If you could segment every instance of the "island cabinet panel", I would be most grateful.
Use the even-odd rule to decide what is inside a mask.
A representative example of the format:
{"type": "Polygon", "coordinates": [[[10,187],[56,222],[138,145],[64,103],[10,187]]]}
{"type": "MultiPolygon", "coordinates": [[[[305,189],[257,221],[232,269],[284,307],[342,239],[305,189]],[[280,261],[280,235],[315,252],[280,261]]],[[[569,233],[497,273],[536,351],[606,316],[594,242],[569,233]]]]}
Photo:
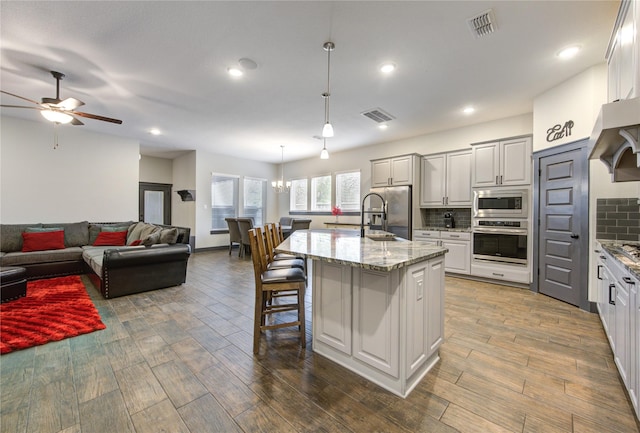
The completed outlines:
{"type": "Polygon", "coordinates": [[[313,333],[316,339],[346,354],[351,356],[352,345],[351,318],[352,307],[351,302],[351,268],[333,263],[316,261],[313,267],[313,282],[314,298],[313,307],[316,311],[313,322],[313,333]]]}
{"type": "Polygon", "coordinates": [[[444,279],[444,271],[445,261],[441,258],[437,258],[426,263],[428,274],[428,287],[435,288],[440,288],[440,290],[427,290],[427,336],[428,346],[427,357],[431,357],[433,354],[437,354],[438,349],[443,342],[444,336],[444,288],[445,284],[444,279]]]}
{"type": "Polygon", "coordinates": [[[406,368],[408,376],[412,376],[427,359],[427,353],[430,351],[429,332],[428,298],[429,294],[427,289],[428,285],[429,271],[427,263],[419,263],[408,270],[406,277],[406,287],[405,306],[406,316],[409,320],[406,327],[407,343],[407,347],[406,368]]]}
{"type": "Polygon", "coordinates": [[[353,321],[354,357],[359,360],[395,378],[399,378],[399,299],[398,272],[389,273],[365,269],[355,269],[353,289],[354,314],[353,321]]]}

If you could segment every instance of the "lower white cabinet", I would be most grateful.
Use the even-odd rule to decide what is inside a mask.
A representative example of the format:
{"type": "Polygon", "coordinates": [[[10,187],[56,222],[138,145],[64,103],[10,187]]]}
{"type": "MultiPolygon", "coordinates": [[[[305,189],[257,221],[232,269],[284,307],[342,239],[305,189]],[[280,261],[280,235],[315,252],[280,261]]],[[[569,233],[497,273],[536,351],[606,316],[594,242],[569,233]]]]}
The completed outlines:
{"type": "Polygon", "coordinates": [[[640,388],[640,302],[638,296],[640,281],[632,276],[630,272],[610,254],[601,248],[596,248],[597,258],[597,306],[604,330],[613,352],[615,363],[621,378],[627,390],[637,416],[640,420],[640,411],[638,395],[640,388]]]}
{"type": "Polygon", "coordinates": [[[449,250],[445,255],[445,271],[461,274],[470,274],[471,268],[471,253],[470,242],[471,234],[468,232],[457,232],[443,231],[441,234],[441,238],[442,246],[449,250]]]}
{"type": "Polygon", "coordinates": [[[471,270],[471,232],[428,230],[415,229],[413,232],[413,241],[423,241],[437,245],[441,245],[449,250],[445,255],[445,271],[450,273],[465,274],[470,274],[471,270]]]}

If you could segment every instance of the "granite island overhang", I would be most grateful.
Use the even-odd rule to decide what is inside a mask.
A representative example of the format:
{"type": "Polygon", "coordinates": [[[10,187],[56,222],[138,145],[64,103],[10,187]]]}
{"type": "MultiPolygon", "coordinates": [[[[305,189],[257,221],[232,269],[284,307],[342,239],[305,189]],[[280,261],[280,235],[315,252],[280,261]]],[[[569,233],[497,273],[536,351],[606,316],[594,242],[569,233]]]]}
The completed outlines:
{"type": "Polygon", "coordinates": [[[398,395],[405,398],[439,360],[438,349],[444,338],[444,255],[448,249],[423,242],[413,242],[398,238],[386,238],[384,232],[371,232],[372,237],[361,238],[357,232],[350,230],[328,229],[324,230],[298,230],[275,249],[280,252],[304,255],[308,260],[309,287],[312,291],[312,334],[313,350],[398,395]]]}

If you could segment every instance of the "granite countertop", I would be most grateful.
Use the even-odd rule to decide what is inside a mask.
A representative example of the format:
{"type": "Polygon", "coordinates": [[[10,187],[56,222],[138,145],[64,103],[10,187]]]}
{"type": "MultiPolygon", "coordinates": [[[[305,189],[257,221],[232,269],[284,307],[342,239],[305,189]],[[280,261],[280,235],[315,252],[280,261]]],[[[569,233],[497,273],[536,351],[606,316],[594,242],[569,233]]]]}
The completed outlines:
{"type": "Polygon", "coordinates": [[[439,231],[443,231],[462,232],[471,232],[471,227],[452,228],[438,227],[433,226],[429,227],[430,226],[426,227],[415,227],[414,230],[418,230],[439,231]]]}
{"type": "MultiPolygon", "coordinates": [[[[367,238],[361,238],[358,233],[353,230],[329,229],[297,230],[282,243],[276,247],[276,251],[304,255],[309,258],[352,266],[389,272],[396,269],[445,254],[448,249],[418,241],[413,242],[397,237],[389,241],[380,241],[367,238]]],[[[368,234],[392,234],[380,231],[369,231],[368,234]]]]}
{"type": "Polygon", "coordinates": [[[621,253],[621,249],[620,248],[623,244],[640,245],[640,242],[628,241],[624,241],[598,240],[601,244],[602,248],[610,254],[624,266],[636,279],[640,280],[640,263],[633,261],[621,253]]]}

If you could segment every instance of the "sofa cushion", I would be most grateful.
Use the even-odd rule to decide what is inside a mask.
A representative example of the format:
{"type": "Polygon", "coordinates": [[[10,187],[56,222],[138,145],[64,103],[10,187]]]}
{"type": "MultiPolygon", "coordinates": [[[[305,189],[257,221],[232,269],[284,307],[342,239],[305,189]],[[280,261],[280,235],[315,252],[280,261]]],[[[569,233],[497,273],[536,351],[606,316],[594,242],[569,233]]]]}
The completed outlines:
{"type": "Polygon", "coordinates": [[[125,230],[123,231],[103,231],[98,234],[98,236],[93,244],[95,246],[124,246],[126,241],[127,231],[125,230]]]}
{"type": "Polygon", "coordinates": [[[174,244],[177,242],[178,236],[178,229],[176,228],[168,228],[166,229],[161,229],[159,239],[159,243],[174,244]]]}
{"type": "Polygon", "coordinates": [[[161,228],[155,225],[143,222],[138,222],[138,223],[129,228],[126,244],[130,244],[136,240],[141,239],[143,240],[151,234],[157,231],[161,231],[161,228]]]}
{"type": "Polygon", "coordinates": [[[150,246],[159,243],[160,239],[161,231],[156,231],[148,235],[142,240],[142,244],[145,246],[150,246]]]}
{"type": "Polygon", "coordinates": [[[18,266],[43,263],[70,261],[80,261],[82,258],[82,248],[78,247],[72,247],[63,249],[32,252],[12,252],[4,254],[0,258],[0,266],[18,266]]]}
{"type": "Polygon", "coordinates": [[[129,230],[129,228],[136,224],[132,221],[124,221],[126,222],[102,223],[91,223],[89,226],[89,241],[86,245],[92,245],[95,241],[98,235],[102,231],[116,231],[129,230]]]}
{"type": "MultiPolygon", "coordinates": [[[[103,246],[87,246],[82,249],[82,259],[89,265],[96,275],[102,278],[102,268],[104,253],[105,250],[113,249],[113,247],[103,246]]],[[[129,249],[143,249],[143,246],[136,247],[124,247],[129,249]]]]}
{"type": "Polygon", "coordinates": [[[26,228],[33,227],[42,227],[42,223],[34,223],[30,224],[0,224],[0,250],[4,252],[14,252],[22,250],[23,242],[22,234],[26,228]]]}
{"type": "Polygon", "coordinates": [[[61,231],[65,230],[61,227],[28,227],[23,231],[26,233],[34,233],[47,232],[61,231]]]}
{"type": "Polygon", "coordinates": [[[64,239],[66,247],[80,247],[89,243],[89,225],[88,221],[81,221],[83,222],[69,223],[48,223],[42,224],[42,227],[48,228],[51,227],[62,227],[64,230],[64,239]]]}
{"type": "Polygon", "coordinates": [[[33,233],[25,232],[22,234],[23,242],[22,252],[26,252],[41,251],[63,249],[65,248],[64,235],[64,230],[57,230],[59,231],[33,233]]]}

